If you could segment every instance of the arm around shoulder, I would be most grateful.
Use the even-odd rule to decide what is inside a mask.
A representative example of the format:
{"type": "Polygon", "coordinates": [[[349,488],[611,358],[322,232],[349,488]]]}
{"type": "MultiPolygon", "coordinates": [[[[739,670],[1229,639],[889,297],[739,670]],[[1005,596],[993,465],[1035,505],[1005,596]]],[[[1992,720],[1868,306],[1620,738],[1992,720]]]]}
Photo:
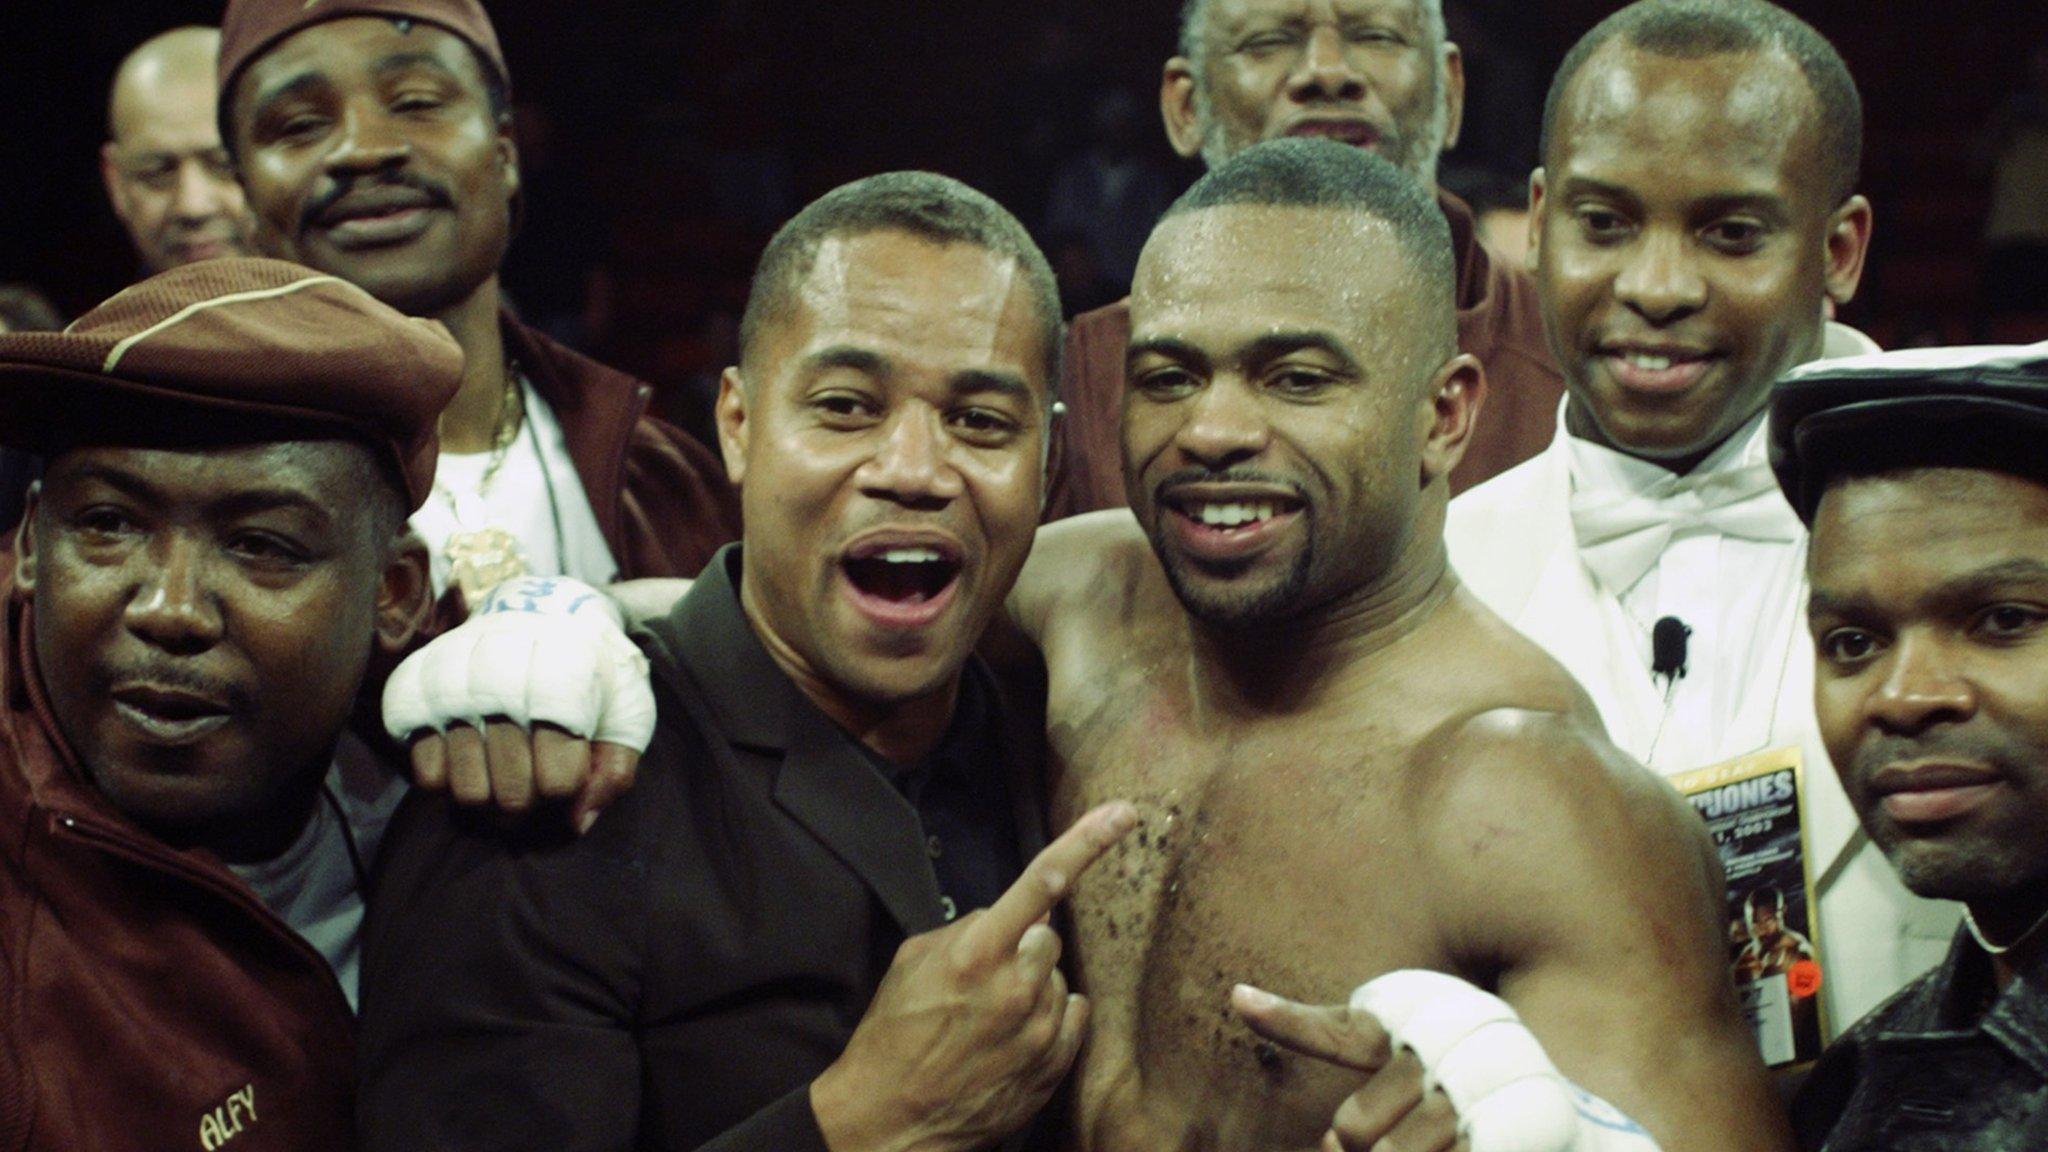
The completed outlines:
{"type": "Polygon", "coordinates": [[[472,830],[444,797],[417,793],[407,799],[386,838],[366,925],[359,1055],[359,1125],[364,1146],[382,1149],[560,1149],[592,1152],[634,1148],[640,1115],[641,1058],[634,1032],[635,984],[646,928],[636,874],[622,859],[619,840],[633,822],[617,811],[587,838],[539,843],[514,842],[490,830],[472,830]]]}

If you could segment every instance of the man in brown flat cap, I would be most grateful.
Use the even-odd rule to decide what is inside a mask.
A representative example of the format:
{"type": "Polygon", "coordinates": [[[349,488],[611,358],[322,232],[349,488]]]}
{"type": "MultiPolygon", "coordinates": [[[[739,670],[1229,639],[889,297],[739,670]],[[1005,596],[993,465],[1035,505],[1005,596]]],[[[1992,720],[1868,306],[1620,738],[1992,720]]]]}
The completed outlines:
{"type": "Polygon", "coordinates": [[[435,419],[460,382],[461,351],[438,325],[406,318],[347,282],[278,261],[226,259],[178,268],[122,292],[61,333],[0,334],[0,442],[43,452],[48,462],[0,582],[0,847],[0,1149],[341,1149],[350,1145],[352,987],[364,870],[402,786],[348,729],[367,668],[406,644],[432,607],[426,554],[405,519],[429,494],[437,452],[435,419]]]}
{"type": "Polygon", "coordinates": [[[510,576],[567,574],[600,585],[616,577],[697,574],[716,547],[737,536],[737,506],[715,458],[686,434],[645,414],[651,388],[550,342],[506,315],[497,273],[517,223],[520,186],[505,61],[487,14],[475,0],[231,0],[224,15],[219,77],[222,137],[236,159],[264,250],[346,279],[404,313],[441,319],[461,344],[467,360],[462,386],[441,421],[443,457],[434,492],[412,520],[432,549],[436,590],[456,586],[474,603],[482,590],[510,576]]]}

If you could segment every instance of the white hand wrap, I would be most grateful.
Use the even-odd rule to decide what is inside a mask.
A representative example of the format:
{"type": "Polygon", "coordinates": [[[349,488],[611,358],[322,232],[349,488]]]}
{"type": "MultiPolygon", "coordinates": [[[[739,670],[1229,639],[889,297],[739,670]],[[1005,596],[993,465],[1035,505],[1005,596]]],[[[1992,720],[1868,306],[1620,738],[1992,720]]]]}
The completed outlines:
{"type": "Polygon", "coordinates": [[[525,577],[497,585],[467,622],[432,641],[401,664],[389,680],[382,700],[385,728],[402,741],[425,729],[440,733],[458,722],[482,729],[484,718],[501,716],[529,729],[536,722],[550,723],[580,737],[645,750],[654,730],[655,709],[645,656],[625,635],[617,607],[598,590],[568,578],[525,577]]]}
{"type": "Polygon", "coordinates": [[[1473,1152],[1658,1152],[1658,1145],[1642,1128],[1608,1104],[1567,1082],[1509,1004],[1455,977],[1433,971],[1405,970],[1386,974],[1354,990],[1349,1006],[1374,1015],[1388,1032],[1394,1046],[1412,1049],[1423,1066],[1426,1087],[1441,1087],[1459,1116],[1459,1129],[1473,1152]]]}

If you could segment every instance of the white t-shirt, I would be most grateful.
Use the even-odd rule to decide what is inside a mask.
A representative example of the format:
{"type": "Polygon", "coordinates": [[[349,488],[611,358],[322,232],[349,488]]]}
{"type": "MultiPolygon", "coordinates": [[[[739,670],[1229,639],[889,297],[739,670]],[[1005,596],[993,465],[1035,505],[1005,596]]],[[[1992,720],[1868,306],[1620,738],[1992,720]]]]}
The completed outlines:
{"type": "Polygon", "coordinates": [[[531,575],[567,575],[598,587],[616,580],[618,569],[602,534],[556,416],[527,380],[522,377],[525,419],[487,485],[484,481],[493,453],[440,454],[432,495],[411,518],[412,527],[426,540],[432,556],[432,579],[437,597],[451,583],[448,542],[459,533],[498,527],[518,539],[531,575]]]}

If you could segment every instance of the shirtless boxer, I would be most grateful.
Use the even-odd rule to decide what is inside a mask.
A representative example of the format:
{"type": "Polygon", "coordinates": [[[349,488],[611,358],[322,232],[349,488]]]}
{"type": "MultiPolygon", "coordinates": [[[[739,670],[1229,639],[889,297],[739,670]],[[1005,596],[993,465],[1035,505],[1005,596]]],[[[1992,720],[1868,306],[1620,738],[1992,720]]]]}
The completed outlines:
{"type": "Polygon", "coordinates": [[[1069,957],[1096,1008],[1076,1076],[1068,1147],[1093,1151],[1314,1148],[1363,1074],[1262,1041],[1244,1021],[1276,1019],[1232,985],[1246,979],[1301,1002],[1340,1002],[1354,985],[1394,969],[1438,969],[1500,993],[1570,1077],[1637,1117],[1668,1150],[1784,1148],[1784,1124],[1727,983],[1717,867],[1700,823],[1674,794],[1607,745],[1589,704],[1560,667],[1458,588],[1440,541],[1448,484],[1484,387],[1478,363],[1455,353],[1449,241],[1440,211],[1386,162],[1326,141],[1277,141],[1248,150],[1205,177],[1163,220],[1139,264],[1123,436],[1132,512],[1104,512],[1044,529],[1009,604],[1016,624],[1046,654],[1052,825],[1064,827],[1101,796],[1137,800],[1144,824],[1076,885],[1069,957]]]}

